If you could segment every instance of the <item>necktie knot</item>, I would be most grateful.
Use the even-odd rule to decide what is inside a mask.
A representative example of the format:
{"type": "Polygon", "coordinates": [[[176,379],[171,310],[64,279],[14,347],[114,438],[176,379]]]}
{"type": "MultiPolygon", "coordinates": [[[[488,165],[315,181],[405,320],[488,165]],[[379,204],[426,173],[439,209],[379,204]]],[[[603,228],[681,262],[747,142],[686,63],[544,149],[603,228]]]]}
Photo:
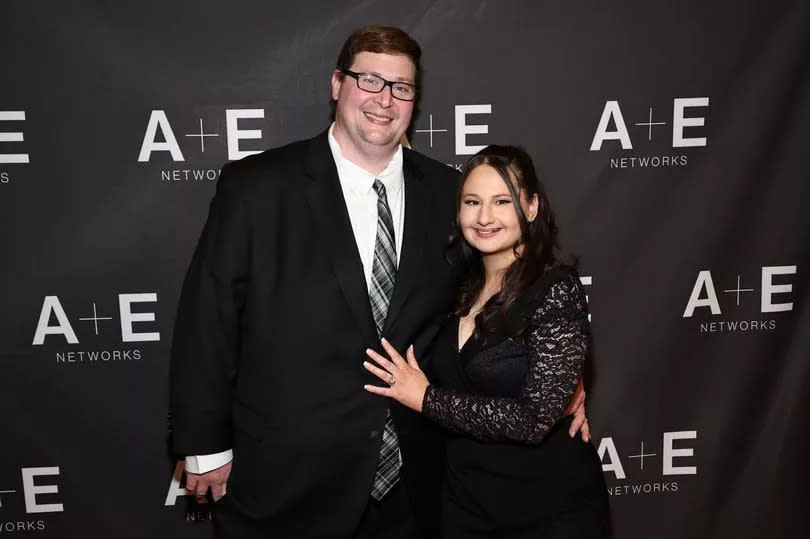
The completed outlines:
{"type": "Polygon", "coordinates": [[[384,185],[379,179],[375,179],[373,184],[373,188],[379,199],[384,199],[386,196],[386,190],[384,185]]]}

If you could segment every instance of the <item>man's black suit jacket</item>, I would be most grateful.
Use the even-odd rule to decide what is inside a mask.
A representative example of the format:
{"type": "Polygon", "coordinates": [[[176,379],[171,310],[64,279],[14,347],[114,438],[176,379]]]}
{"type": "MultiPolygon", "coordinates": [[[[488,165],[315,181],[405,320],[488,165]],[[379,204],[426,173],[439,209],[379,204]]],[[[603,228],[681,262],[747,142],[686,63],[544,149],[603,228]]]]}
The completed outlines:
{"type": "MultiPolygon", "coordinates": [[[[380,349],[370,307],[364,274],[326,132],[313,139],[296,142],[224,166],[204,229],[182,289],[174,337],[171,367],[171,407],[173,448],[180,455],[210,454],[233,448],[234,460],[227,493],[244,515],[267,520],[276,537],[349,537],[361,518],[372,488],[386,411],[390,405],[398,432],[404,461],[402,477],[420,524],[427,531],[436,521],[442,456],[437,430],[416,414],[394,402],[364,391],[364,383],[381,384],[362,368],[366,348],[380,349]]],[[[405,202],[404,233],[396,281],[383,333],[400,352],[413,342],[417,357],[422,361],[452,303],[456,280],[444,254],[447,236],[454,214],[458,175],[451,168],[404,148],[405,202]]]]}

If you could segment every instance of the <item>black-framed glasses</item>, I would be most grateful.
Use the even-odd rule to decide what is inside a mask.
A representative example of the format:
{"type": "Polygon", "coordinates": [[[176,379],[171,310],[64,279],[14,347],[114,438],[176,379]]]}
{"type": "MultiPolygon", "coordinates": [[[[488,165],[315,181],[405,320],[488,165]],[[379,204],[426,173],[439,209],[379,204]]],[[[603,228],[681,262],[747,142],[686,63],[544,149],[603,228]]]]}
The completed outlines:
{"type": "Polygon", "coordinates": [[[401,81],[389,81],[375,74],[355,72],[345,68],[339,68],[339,71],[355,79],[358,87],[360,89],[370,93],[379,93],[383,91],[386,86],[390,86],[392,96],[397,99],[403,101],[412,101],[416,98],[417,92],[415,85],[401,81]]]}

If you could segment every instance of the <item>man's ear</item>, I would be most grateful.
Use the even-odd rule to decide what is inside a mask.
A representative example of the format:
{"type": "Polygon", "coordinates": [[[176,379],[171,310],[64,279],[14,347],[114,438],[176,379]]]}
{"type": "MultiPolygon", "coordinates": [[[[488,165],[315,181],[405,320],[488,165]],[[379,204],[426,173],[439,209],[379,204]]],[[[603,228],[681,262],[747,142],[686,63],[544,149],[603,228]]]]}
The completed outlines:
{"type": "Polygon", "coordinates": [[[337,101],[340,89],[342,86],[344,78],[339,70],[335,69],[332,74],[331,83],[331,96],[333,101],[337,101]]]}

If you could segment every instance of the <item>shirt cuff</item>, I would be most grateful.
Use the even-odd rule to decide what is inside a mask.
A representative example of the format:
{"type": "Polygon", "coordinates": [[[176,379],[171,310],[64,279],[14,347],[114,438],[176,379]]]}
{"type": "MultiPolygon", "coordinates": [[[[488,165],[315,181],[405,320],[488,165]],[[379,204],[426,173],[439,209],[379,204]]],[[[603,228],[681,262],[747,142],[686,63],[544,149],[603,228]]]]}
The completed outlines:
{"type": "Polygon", "coordinates": [[[185,457],[185,471],[190,473],[199,474],[203,474],[221,467],[233,460],[233,451],[230,449],[219,453],[203,455],[189,456],[185,457]]]}

